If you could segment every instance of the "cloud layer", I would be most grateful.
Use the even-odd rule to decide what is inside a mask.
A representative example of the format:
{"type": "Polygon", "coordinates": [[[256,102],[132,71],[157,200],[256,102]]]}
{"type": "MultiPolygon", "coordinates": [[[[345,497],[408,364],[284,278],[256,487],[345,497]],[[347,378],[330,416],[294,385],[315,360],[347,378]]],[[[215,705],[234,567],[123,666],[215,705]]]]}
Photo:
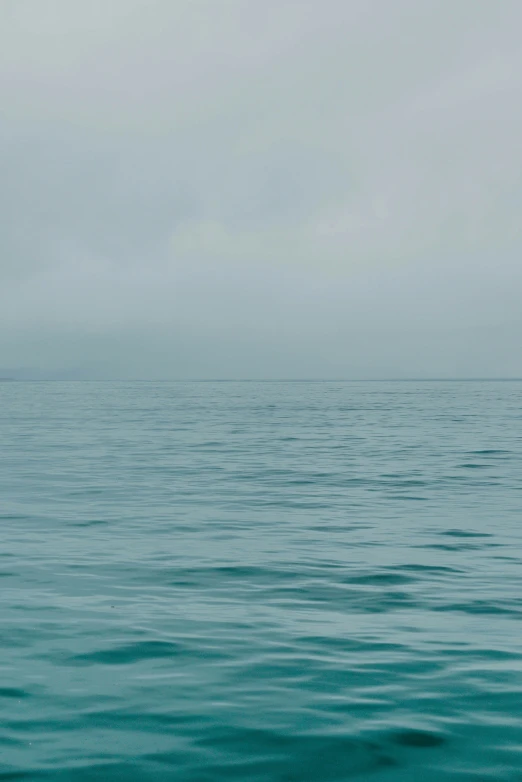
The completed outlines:
{"type": "Polygon", "coordinates": [[[308,377],[522,375],[521,259],[522,55],[518,39],[522,16],[519,0],[424,0],[326,0],[322,2],[215,0],[90,0],[5,0],[0,6],[0,207],[0,366],[30,365],[55,370],[79,367],[86,373],[120,377],[308,377]]]}

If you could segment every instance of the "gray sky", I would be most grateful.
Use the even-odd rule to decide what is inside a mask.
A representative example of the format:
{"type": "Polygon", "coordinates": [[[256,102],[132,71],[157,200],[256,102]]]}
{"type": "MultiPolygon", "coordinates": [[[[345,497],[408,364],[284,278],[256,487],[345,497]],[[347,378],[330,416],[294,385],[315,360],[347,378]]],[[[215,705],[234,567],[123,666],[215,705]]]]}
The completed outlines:
{"type": "Polygon", "coordinates": [[[79,369],[94,376],[183,378],[236,377],[522,376],[522,61],[520,0],[67,0],[0,0],[0,367],[33,366],[46,370],[79,369]]]}

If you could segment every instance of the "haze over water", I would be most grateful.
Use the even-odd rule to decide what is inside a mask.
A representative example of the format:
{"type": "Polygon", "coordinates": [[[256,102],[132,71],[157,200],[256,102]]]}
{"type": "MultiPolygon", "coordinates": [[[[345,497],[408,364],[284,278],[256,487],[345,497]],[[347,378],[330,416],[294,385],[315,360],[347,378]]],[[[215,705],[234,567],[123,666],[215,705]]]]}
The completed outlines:
{"type": "Polygon", "coordinates": [[[0,368],[26,368],[25,377],[52,379],[308,378],[521,377],[522,234],[520,230],[522,150],[522,5],[520,0],[262,0],[0,0],[0,214],[0,368]]]}
{"type": "Polygon", "coordinates": [[[22,383],[0,385],[0,475],[1,675],[0,779],[114,782],[248,780],[274,782],[370,779],[380,782],[501,782],[522,779],[521,507],[522,471],[521,384],[516,382],[230,383],[22,383]]]}

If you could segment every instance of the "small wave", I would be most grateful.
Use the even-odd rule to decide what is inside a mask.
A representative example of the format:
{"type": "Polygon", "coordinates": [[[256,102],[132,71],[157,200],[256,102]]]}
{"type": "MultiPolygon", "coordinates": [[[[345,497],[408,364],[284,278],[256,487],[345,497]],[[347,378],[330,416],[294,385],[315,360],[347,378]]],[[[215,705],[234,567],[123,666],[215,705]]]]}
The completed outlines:
{"type": "Polygon", "coordinates": [[[77,665],[94,665],[98,664],[109,665],[127,665],[142,661],[164,658],[171,659],[187,653],[186,647],[181,644],[170,641],[144,641],[135,643],[111,647],[69,657],[69,663],[77,665]]]}

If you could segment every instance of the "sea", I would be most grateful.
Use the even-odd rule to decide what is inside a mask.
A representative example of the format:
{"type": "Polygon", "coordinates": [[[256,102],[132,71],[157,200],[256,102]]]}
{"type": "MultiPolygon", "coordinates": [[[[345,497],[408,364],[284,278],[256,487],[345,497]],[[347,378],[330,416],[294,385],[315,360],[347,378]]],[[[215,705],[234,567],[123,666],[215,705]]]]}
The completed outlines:
{"type": "Polygon", "coordinates": [[[0,385],[0,780],[75,782],[217,782],[235,780],[254,782],[497,782],[522,780],[522,383],[513,381],[377,382],[13,382],[0,385]]]}

